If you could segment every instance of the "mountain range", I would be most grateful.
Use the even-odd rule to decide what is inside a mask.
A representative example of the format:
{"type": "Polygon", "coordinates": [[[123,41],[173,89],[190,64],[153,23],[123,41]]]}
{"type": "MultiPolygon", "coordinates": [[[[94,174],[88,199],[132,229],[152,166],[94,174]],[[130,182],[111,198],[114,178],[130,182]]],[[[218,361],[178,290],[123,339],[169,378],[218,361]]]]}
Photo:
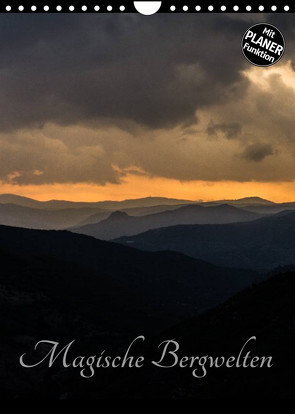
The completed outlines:
{"type": "Polygon", "coordinates": [[[42,229],[56,229],[77,228],[83,234],[93,234],[104,239],[110,239],[124,235],[128,235],[163,226],[190,223],[217,223],[248,220],[260,217],[259,213],[242,211],[244,213],[232,210],[224,211],[218,218],[218,213],[214,214],[214,209],[222,205],[209,206],[209,210],[205,213],[204,208],[195,204],[175,204],[183,200],[150,198],[117,202],[81,203],[56,201],[41,202],[31,199],[18,196],[2,194],[0,198],[0,224],[27,228],[42,229]],[[118,213],[114,207],[122,207],[121,213],[121,231],[115,233],[112,229],[114,218],[118,225],[118,213]],[[102,224],[104,230],[100,230],[98,223],[108,219],[107,223],[102,224]],[[123,230],[127,227],[136,230],[131,232],[123,230]],[[82,227],[90,224],[94,224],[94,228],[82,227]],[[143,217],[141,219],[131,218],[127,216],[143,217]],[[172,213],[173,209],[179,211],[172,213]],[[107,227],[110,227],[108,235],[107,227]],[[164,202],[169,204],[160,204],[164,202]]]}
{"type": "Polygon", "coordinates": [[[68,229],[108,240],[114,238],[140,233],[150,229],[180,224],[210,224],[225,223],[251,220],[268,215],[272,215],[282,211],[295,209],[295,203],[276,203],[257,197],[250,197],[234,200],[220,200],[207,202],[155,197],[117,201],[77,202],[58,200],[40,201],[12,194],[0,194],[0,224],[27,228],[44,229],[68,229]],[[220,207],[219,213],[214,214],[214,208],[220,207]],[[212,209],[205,212],[201,207],[212,209]],[[118,226],[117,231],[113,230],[114,226],[118,226]],[[140,219],[133,219],[133,217],[143,217],[140,219]],[[238,213],[234,208],[243,211],[238,213]],[[85,227],[92,224],[94,227],[85,227]],[[125,213],[120,216],[118,212],[125,213]],[[227,204],[227,212],[224,208],[227,204]]]}
{"type": "Polygon", "coordinates": [[[97,208],[109,210],[128,208],[151,207],[161,205],[174,205],[195,203],[193,201],[161,197],[150,197],[118,201],[109,201],[87,202],[79,202],[59,200],[39,201],[31,198],[10,194],[0,194],[0,204],[15,204],[27,207],[42,209],[49,209],[51,210],[69,208],[97,208]]]}
{"type": "MultiPolygon", "coordinates": [[[[25,259],[35,261],[41,258],[75,266],[80,269],[80,283],[92,289],[94,284],[100,287],[98,291],[100,295],[110,295],[117,298],[118,302],[127,298],[132,302],[140,304],[141,308],[153,306],[158,301],[157,308],[163,306],[163,312],[170,312],[169,307],[187,312],[209,306],[220,301],[234,292],[250,284],[259,277],[258,273],[246,270],[219,268],[203,261],[196,260],[178,253],[164,252],[145,252],[118,244],[98,240],[94,238],[65,231],[53,231],[31,230],[12,227],[0,226],[0,248],[3,252],[19,255],[25,259]],[[88,270],[94,274],[96,280],[87,281],[87,274],[88,270]],[[103,285],[109,286],[107,291],[103,285]]],[[[68,283],[73,283],[70,272],[64,276],[68,283]]],[[[109,306],[107,300],[104,306],[109,306]]]]}
{"type": "MultiPolygon", "coordinates": [[[[2,398],[62,398],[78,381],[71,370],[50,370],[44,365],[41,369],[23,370],[18,361],[20,355],[31,351],[38,341],[46,338],[63,342],[77,338],[79,353],[83,348],[97,353],[97,347],[109,347],[117,352],[135,336],[142,332],[146,335],[154,335],[167,328],[223,301],[238,291],[260,280],[263,276],[253,271],[222,268],[177,253],[167,252],[146,252],[66,231],[31,230],[13,227],[0,226],[0,311],[1,332],[0,357],[0,394],[2,398]]],[[[102,384],[110,384],[107,371],[99,376],[102,384]]],[[[96,385],[98,395],[100,386],[96,385]]]]}
{"type": "Polygon", "coordinates": [[[134,217],[130,216],[125,212],[118,211],[114,212],[106,219],[96,223],[73,228],[72,231],[82,234],[88,235],[105,240],[109,240],[123,236],[134,235],[146,231],[146,230],[172,226],[182,224],[214,224],[221,223],[242,222],[256,219],[262,215],[227,205],[210,206],[206,207],[194,204],[192,205],[180,207],[171,211],[166,211],[158,213],[147,215],[140,217],[134,217]]]}
{"type": "Polygon", "coordinates": [[[217,205],[224,204],[232,205],[236,207],[242,208],[246,210],[265,215],[275,214],[287,210],[295,210],[295,202],[289,202],[277,203],[258,197],[246,197],[241,199],[233,200],[221,200],[205,202],[201,203],[202,205],[207,206],[217,205]]]}
{"type": "Polygon", "coordinates": [[[195,258],[209,261],[217,265],[257,269],[270,269],[295,263],[295,211],[285,211],[272,216],[266,217],[249,222],[218,225],[197,225],[175,226],[153,230],[131,237],[123,237],[114,241],[144,250],[156,251],[167,250],[180,252],[195,258]]]}
{"type": "Polygon", "coordinates": [[[293,377],[294,355],[295,273],[285,272],[259,283],[265,276],[246,270],[220,268],[173,252],[145,252],[65,231],[42,231],[0,226],[0,256],[1,262],[0,285],[0,317],[2,338],[0,348],[0,394],[2,399],[65,399],[136,398],[189,399],[238,398],[273,399],[294,397],[293,377]],[[45,364],[35,369],[23,369],[17,360],[24,353],[29,355],[38,341],[45,338],[64,344],[76,339],[76,355],[97,355],[104,349],[116,355],[122,352],[139,333],[145,335],[146,343],[140,351],[148,361],[156,358],[159,343],[168,339],[177,340],[181,348],[180,355],[200,355],[227,356],[236,355],[249,337],[256,336],[257,340],[251,347],[251,354],[273,356],[274,369],[211,369],[205,379],[200,380],[193,377],[189,369],[177,368],[169,370],[156,368],[147,362],[142,370],[99,370],[91,382],[82,378],[76,370],[63,368],[60,363],[49,369],[45,364]],[[233,298],[221,303],[235,293],[233,298]]]}
{"type": "Polygon", "coordinates": [[[248,206],[255,206],[253,205],[260,206],[270,206],[277,203],[275,203],[269,200],[264,199],[260,197],[254,197],[246,197],[239,199],[232,200],[230,199],[217,200],[204,202],[201,204],[206,205],[211,205],[228,204],[232,205],[245,207],[248,206]]]}
{"type": "MultiPolygon", "coordinates": [[[[0,355],[0,398],[5,399],[67,399],[162,398],[175,399],[250,398],[259,399],[292,398],[293,392],[295,288],[295,212],[286,209],[276,214],[262,216],[244,205],[250,200],[233,203],[197,204],[175,204],[157,200],[134,200],[118,210],[113,204],[109,209],[97,206],[53,207],[23,206],[9,203],[10,198],[4,197],[0,203],[0,220],[8,222],[11,226],[0,225],[0,314],[1,332],[0,355]],[[147,339],[140,351],[147,360],[154,359],[160,343],[172,337],[180,343],[181,355],[236,355],[246,340],[254,335],[258,338],[251,348],[255,355],[273,355],[274,367],[270,370],[214,369],[202,380],[194,378],[189,370],[176,368],[171,370],[158,369],[147,363],[142,370],[99,370],[92,380],[84,380],[75,369],[64,369],[60,363],[49,369],[45,364],[35,369],[24,369],[19,363],[19,355],[32,353],[37,342],[45,338],[64,345],[75,339],[75,355],[96,355],[105,350],[113,355],[121,354],[137,335],[144,335],[147,339]],[[106,241],[75,232],[74,225],[88,221],[91,223],[79,228],[95,231],[95,237],[111,238],[126,232],[138,232],[150,225],[156,228],[135,235],[116,238],[112,241],[106,241]],[[67,223],[71,230],[43,230],[51,227],[63,227],[67,223]],[[17,225],[39,226],[42,230],[21,228],[17,225]]],[[[272,208],[273,204],[264,200],[250,199],[253,208],[272,208]]]]}

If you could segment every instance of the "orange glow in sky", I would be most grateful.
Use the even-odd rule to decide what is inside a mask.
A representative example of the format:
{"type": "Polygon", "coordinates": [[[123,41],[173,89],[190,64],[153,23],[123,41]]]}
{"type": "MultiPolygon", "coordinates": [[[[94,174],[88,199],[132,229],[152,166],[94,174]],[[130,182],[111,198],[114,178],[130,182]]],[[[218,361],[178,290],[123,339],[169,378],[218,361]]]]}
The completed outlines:
{"type": "Polygon", "coordinates": [[[295,181],[289,182],[269,182],[271,183],[220,181],[215,182],[199,181],[181,182],[177,180],[160,178],[151,178],[144,176],[128,175],[121,184],[108,184],[104,186],[92,184],[75,184],[33,185],[20,186],[18,185],[2,184],[0,188],[0,193],[12,193],[36,199],[43,201],[51,199],[69,200],[76,201],[89,201],[116,200],[131,199],[152,196],[207,201],[221,199],[236,199],[251,196],[257,196],[277,202],[291,201],[295,201],[295,181]]]}
{"type": "MultiPolygon", "coordinates": [[[[11,193],[33,198],[42,201],[53,199],[77,201],[92,201],[132,199],[152,196],[182,199],[211,201],[221,199],[234,199],[256,196],[277,202],[295,201],[294,159],[295,147],[289,135],[293,134],[295,79],[295,72],[289,60],[286,64],[263,70],[252,66],[243,73],[253,87],[239,104],[236,113],[234,107],[229,105],[213,106],[210,111],[199,111],[198,130],[191,130],[183,139],[181,130],[161,131],[157,137],[147,135],[139,142],[120,130],[107,128],[99,131],[99,138],[103,137],[104,141],[99,140],[96,146],[92,145],[98,137],[91,128],[73,127],[63,128],[48,124],[41,135],[27,135],[22,131],[20,142],[28,143],[32,146],[42,144],[36,152],[38,156],[47,151],[59,154],[57,165],[61,167],[59,173],[52,178],[57,180],[77,163],[78,174],[68,174],[66,178],[75,182],[65,183],[30,185],[19,185],[12,182],[20,174],[17,170],[7,176],[8,183],[0,183],[0,193],[11,193]],[[112,157],[106,159],[106,168],[122,164],[125,168],[132,164],[132,171],[123,170],[122,181],[118,184],[101,185],[76,181],[85,179],[85,175],[78,173],[83,172],[90,162],[99,165],[105,151],[107,157],[109,148],[103,146],[103,142],[108,142],[108,136],[113,136],[113,146],[117,148],[112,157]],[[276,125],[257,123],[251,128],[252,101],[256,99],[262,105],[265,92],[271,103],[274,98],[278,98],[273,109],[276,123],[284,123],[286,118],[286,131],[276,130],[276,125]],[[237,119],[243,125],[245,138],[235,140],[216,135],[208,137],[206,131],[212,117],[218,125],[237,119]],[[256,181],[181,181],[171,178],[162,178],[161,175],[186,179],[194,178],[195,174],[190,174],[190,169],[200,171],[208,169],[212,174],[196,175],[202,178],[209,176],[208,180],[222,178],[269,180],[268,182],[256,181]],[[245,150],[255,147],[255,143],[269,145],[269,151],[259,162],[245,161],[245,150]],[[250,118],[239,120],[240,106],[247,108],[250,118]],[[79,148],[75,151],[66,146],[72,141],[79,148]],[[151,163],[143,154],[148,156],[157,155],[151,163]],[[282,94],[272,92],[273,84],[282,94]],[[253,174],[242,174],[250,168],[253,174]],[[160,175],[151,178],[148,173],[160,175]],[[81,135],[85,141],[85,147],[81,142],[81,135]],[[134,151],[130,151],[130,145],[134,145],[134,151]],[[63,135],[64,141],[58,138],[63,135]],[[258,90],[259,94],[252,96],[258,90]],[[92,152],[95,147],[95,157],[92,152]],[[66,160],[65,166],[62,159],[66,160]]],[[[43,172],[40,168],[34,170],[33,174],[42,176],[43,172]]],[[[268,120],[273,114],[266,111],[264,118],[268,120]]],[[[89,179],[95,171],[89,168],[89,179]]],[[[49,171],[53,170],[49,156],[49,171]]],[[[16,152],[16,158],[21,152],[19,148],[16,152]]]]}

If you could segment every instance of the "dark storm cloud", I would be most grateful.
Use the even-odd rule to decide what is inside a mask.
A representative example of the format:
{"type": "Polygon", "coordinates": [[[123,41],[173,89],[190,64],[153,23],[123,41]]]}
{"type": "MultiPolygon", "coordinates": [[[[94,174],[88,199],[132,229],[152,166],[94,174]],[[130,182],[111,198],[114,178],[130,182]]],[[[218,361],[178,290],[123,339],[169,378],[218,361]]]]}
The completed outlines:
{"type": "Polygon", "coordinates": [[[210,16],[183,15],[157,15],[147,19],[139,15],[2,15],[0,21],[0,83],[1,95],[0,130],[39,126],[49,121],[63,125],[101,121],[107,122],[131,121],[151,127],[164,127],[193,121],[197,108],[227,99],[228,88],[240,78],[238,70],[246,63],[240,54],[238,38],[249,23],[221,15],[210,16]]]}
{"type": "Polygon", "coordinates": [[[258,162],[259,162],[265,159],[265,157],[269,156],[274,154],[274,151],[271,145],[266,143],[257,143],[247,146],[241,155],[241,157],[249,161],[258,162]]]}
{"type": "Polygon", "coordinates": [[[239,180],[281,180],[294,178],[294,134],[295,92],[292,86],[293,69],[286,69],[287,59],[292,59],[292,22],[288,16],[285,32],[282,17],[278,25],[285,35],[288,49],[283,58],[276,66],[277,72],[268,77],[264,77],[268,72],[252,66],[243,58],[240,47],[241,36],[248,27],[262,18],[251,14],[202,14],[156,15],[148,18],[137,15],[114,14],[36,15],[0,15],[0,182],[14,184],[93,183],[104,184],[121,182],[128,172],[182,180],[239,180]],[[282,78],[282,67],[287,74],[286,83],[282,78]],[[276,157],[266,157],[274,153],[272,148],[276,148],[276,157]]]}

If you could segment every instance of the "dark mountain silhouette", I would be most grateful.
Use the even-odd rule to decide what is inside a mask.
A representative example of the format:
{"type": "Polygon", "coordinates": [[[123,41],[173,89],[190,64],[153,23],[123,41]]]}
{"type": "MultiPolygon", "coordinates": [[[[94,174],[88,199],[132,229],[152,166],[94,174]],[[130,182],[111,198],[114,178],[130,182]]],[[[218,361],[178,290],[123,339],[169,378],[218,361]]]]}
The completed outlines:
{"type": "MultiPolygon", "coordinates": [[[[98,208],[61,209],[62,210],[48,210],[32,208],[13,204],[7,204],[0,204],[0,224],[5,225],[20,227],[40,229],[63,229],[75,225],[91,215],[95,212],[98,214],[98,208]]],[[[99,213],[103,215],[103,212],[99,213]]]]}
{"type": "Polygon", "coordinates": [[[39,201],[33,199],[12,194],[0,194],[0,203],[5,204],[7,203],[19,205],[27,207],[42,209],[53,209],[51,210],[70,208],[96,208],[112,210],[116,209],[117,210],[123,208],[130,208],[149,207],[161,205],[170,205],[189,204],[194,202],[189,200],[173,199],[162,197],[150,197],[118,201],[81,202],[76,202],[60,200],[39,201]]]}
{"type": "Polygon", "coordinates": [[[215,356],[236,357],[247,339],[255,335],[256,339],[247,345],[246,350],[250,352],[250,356],[271,356],[273,364],[272,368],[208,368],[206,378],[198,379],[193,377],[191,368],[159,369],[150,364],[146,364],[145,369],[138,372],[126,372],[119,380],[114,376],[114,382],[105,392],[104,396],[116,395],[120,398],[128,397],[132,389],[132,398],[193,399],[254,399],[271,400],[294,399],[295,331],[294,327],[295,303],[295,271],[277,275],[238,294],[224,304],[201,315],[186,321],[154,338],[145,351],[150,359],[159,360],[158,344],[167,339],[176,339],[180,346],[179,357],[210,355],[215,356]]]}
{"type": "MultiPolygon", "coordinates": [[[[77,352],[97,352],[97,347],[109,347],[117,352],[137,333],[154,334],[202,310],[220,303],[234,293],[262,277],[253,271],[221,268],[173,252],[145,252],[108,242],[104,242],[93,238],[64,231],[52,231],[30,230],[12,227],[0,226],[0,320],[1,324],[0,367],[0,394],[6,398],[61,398],[81,381],[71,370],[49,369],[45,366],[35,370],[27,370],[21,367],[18,361],[19,355],[32,350],[37,341],[47,338],[62,342],[77,339],[77,352]]],[[[109,370],[99,376],[102,386],[109,383],[109,370]]],[[[96,384],[98,395],[100,386],[96,384]]]]}
{"type": "Polygon", "coordinates": [[[259,269],[270,269],[280,266],[295,264],[295,212],[287,212],[245,223],[238,223],[221,225],[185,226],[177,226],[153,230],[132,237],[122,238],[115,241],[145,250],[172,250],[181,252],[193,257],[212,262],[218,265],[259,269]]]}
{"type": "MultiPolygon", "coordinates": [[[[215,283],[218,278],[229,283],[224,269],[215,268],[215,279],[210,271],[215,267],[180,255],[166,252],[158,253],[141,252],[94,239],[65,232],[41,231],[1,227],[0,257],[1,261],[0,288],[1,353],[0,358],[0,396],[6,399],[27,399],[152,398],[187,399],[238,398],[273,399],[294,397],[294,355],[295,273],[280,274],[262,283],[256,284],[216,308],[192,318],[183,319],[196,311],[187,310],[187,305],[194,296],[194,307],[199,299],[196,281],[203,287],[202,278],[211,294],[217,291],[215,283]],[[62,368],[60,364],[49,369],[45,365],[31,370],[20,367],[17,359],[24,353],[30,354],[37,341],[47,338],[65,344],[77,339],[74,356],[80,355],[97,355],[104,349],[113,355],[119,355],[139,333],[146,335],[146,343],[139,351],[146,359],[145,368],[137,370],[99,370],[91,381],[81,378],[76,370],[62,368]],[[236,356],[247,339],[254,335],[258,338],[251,348],[251,355],[272,355],[275,368],[258,370],[210,369],[206,378],[200,380],[192,377],[190,369],[159,369],[149,364],[149,360],[158,360],[158,343],[168,339],[176,339],[181,347],[180,355],[236,356]],[[171,327],[171,322],[179,320],[176,326],[171,327]],[[8,247],[4,251],[5,239],[8,247]],[[116,274],[112,273],[117,266],[116,274]]],[[[232,270],[231,277],[252,279],[254,274],[232,270]]]]}
{"type": "MultiPolygon", "coordinates": [[[[95,273],[99,283],[113,283],[127,292],[133,289],[133,294],[143,295],[145,299],[141,298],[142,303],[152,303],[157,300],[163,303],[166,290],[173,309],[176,305],[176,300],[181,308],[185,303],[186,309],[204,307],[207,301],[216,301],[247,285],[257,278],[257,273],[250,271],[221,268],[172,252],[145,252],[113,243],[101,241],[94,238],[65,231],[50,231],[30,230],[12,227],[0,226],[0,247],[5,251],[25,257],[45,256],[49,258],[80,267],[86,271],[81,276],[81,283],[85,283],[88,268],[95,273]],[[203,302],[199,307],[197,297],[203,302]]],[[[72,278],[69,273],[66,278],[72,278]]]]}
{"type": "Polygon", "coordinates": [[[178,208],[172,211],[167,211],[140,217],[134,217],[130,216],[125,212],[113,212],[107,219],[95,224],[90,224],[72,229],[72,231],[82,234],[90,235],[103,240],[110,240],[121,236],[134,235],[146,231],[146,230],[172,226],[180,224],[196,224],[242,222],[256,219],[260,215],[230,206],[226,205],[203,207],[199,205],[191,205],[178,208]]]}

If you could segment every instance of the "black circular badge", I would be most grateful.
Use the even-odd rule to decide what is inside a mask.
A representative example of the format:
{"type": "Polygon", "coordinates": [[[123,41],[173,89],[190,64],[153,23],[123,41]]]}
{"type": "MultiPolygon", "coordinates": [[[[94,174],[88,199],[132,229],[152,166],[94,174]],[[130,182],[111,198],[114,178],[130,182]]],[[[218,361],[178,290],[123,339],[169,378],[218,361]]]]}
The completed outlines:
{"type": "Polygon", "coordinates": [[[284,53],[285,49],[285,41],[281,32],[273,25],[266,23],[259,23],[251,27],[244,33],[241,44],[242,51],[245,57],[251,64],[262,67],[271,66],[280,60],[284,53]]]}

